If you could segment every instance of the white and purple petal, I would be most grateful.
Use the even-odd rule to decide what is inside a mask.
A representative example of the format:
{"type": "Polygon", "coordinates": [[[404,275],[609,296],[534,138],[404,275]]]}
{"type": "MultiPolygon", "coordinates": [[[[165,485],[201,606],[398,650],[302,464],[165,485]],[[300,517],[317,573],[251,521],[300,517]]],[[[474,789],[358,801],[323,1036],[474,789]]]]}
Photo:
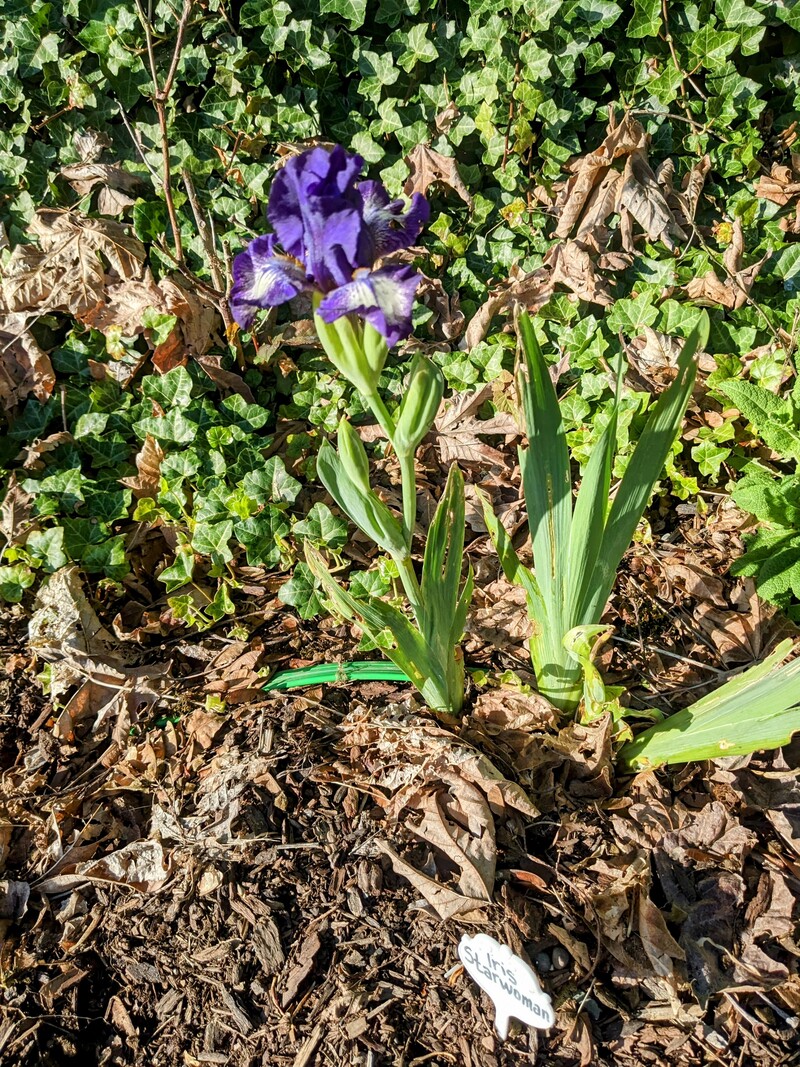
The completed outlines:
{"type": "Polygon", "coordinates": [[[331,323],[342,316],[350,314],[359,315],[379,332],[390,347],[411,334],[412,326],[411,316],[415,293],[421,277],[412,267],[406,265],[386,267],[375,271],[359,273],[354,280],[328,293],[319,305],[317,312],[326,323],[331,323]]]}
{"type": "Polygon", "coordinates": [[[300,264],[275,252],[276,238],[271,234],[254,239],[233,261],[233,284],[230,296],[231,311],[236,322],[244,329],[248,330],[258,309],[275,306],[288,301],[302,290],[310,287],[304,270],[300,264]]]}
{"type": "Polygon", "coordinates": [[[402,199],[391,200],[387,191],[381,182],[371,180],[362,182],[357,186],[363,200],[363,218],[372,243],[373,261],[398,249],[411,246],[430,217],[430,208],[427,199],[420,193],[414,193],[408,208],[402,199]]]}

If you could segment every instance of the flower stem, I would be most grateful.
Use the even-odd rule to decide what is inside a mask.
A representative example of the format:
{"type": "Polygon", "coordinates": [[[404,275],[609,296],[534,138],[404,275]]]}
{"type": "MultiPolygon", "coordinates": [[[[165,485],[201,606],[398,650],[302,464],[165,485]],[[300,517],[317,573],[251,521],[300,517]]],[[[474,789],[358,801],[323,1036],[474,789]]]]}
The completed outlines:
{"type": "Polygon", "coordinates": [[[409,549],[411,551],[416,518],[417,502],[414,454],[398,453],[398,458],[400,466],[403,507],[403,525],[409,549]]]}
{"type": "Polygon", "coordinates": [[[389,441],[393,446],[396,427],[394,421],[391,416],[382,399],[377,392],[364,394],[365,399],[372,410],[389,441]]]}
{"type": "Polygon", "coordinates": [[[421,629],[423,617],[421,591],[419,583],[410,554],[401,557],[396,555],[393,558],[398,568],[400,579],[418,625],[421,629]]]}

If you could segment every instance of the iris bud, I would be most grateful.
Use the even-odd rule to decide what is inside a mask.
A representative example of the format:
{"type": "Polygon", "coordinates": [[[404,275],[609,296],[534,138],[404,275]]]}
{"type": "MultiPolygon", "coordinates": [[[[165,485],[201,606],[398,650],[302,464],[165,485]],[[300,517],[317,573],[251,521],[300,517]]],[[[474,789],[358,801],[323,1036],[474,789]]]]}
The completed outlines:
{"type": "Polygon", "coordinates": [[[342,419],[339,425],[337,438],[338,450],[342,465],[346,474],[356,487],[366,493],[370,493],[370,471],[368,457],[362,441],[349,421],[342,419]]]}
{"type": "Polygon", "coordinates": [[[393,443],[398,454],[413,454],[432,426],[442,399],[445,384],[441,370],[425,356],[417,354],[414,359],[406,392],[400,409],[393,443]]]}

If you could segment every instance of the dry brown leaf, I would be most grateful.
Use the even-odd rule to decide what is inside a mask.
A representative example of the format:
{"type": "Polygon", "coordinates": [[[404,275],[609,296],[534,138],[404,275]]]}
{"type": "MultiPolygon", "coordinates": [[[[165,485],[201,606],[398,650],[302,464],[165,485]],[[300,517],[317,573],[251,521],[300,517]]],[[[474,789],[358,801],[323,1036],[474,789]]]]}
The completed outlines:
{"type": "Polygon", "coordinates": [[[635,151],[627,159],[618,196],[618,205],[625,208],[648,236],[649,241],[661,241],[669,250],[674,250],[676,246],[673,237],[686,241],[687,235],[677,223],[643,151],[635,151]]]}
{"type": "Polygon", "coordinates": [[[95,882],[118,884],[122,884],[144,893],[155,892],[162,888],[170,874],[170,864],[160,843],[151,839],[133,842],[96,860],[76,866],[76,874],[95,882]]]}
{"type": "Polygon", "coordinates": [[[355,749],[359,750],[357,766],[360,774],[367,771],[373,784],[394,793],[403,787],[418,789],[426,782],[438,782],[441,772],[455,773],[482,790],[494,815],[502,815],[511,809],[533,818],[539,813],[521,786],[505,778],[488,757],[430,720],[390,706],[380,714],[360,708],[350,713],[341,723],[343,734],[342,749],[351,755],[355,749]]]}
{"type": "Polygon", "coordinates": [[[456,104],[451,100],[444,109],[444,110],[436,115],[434,121],[434,125],[438,134],[445,134],[460,117],[461,113],[456,104]]]}
{"type": "Polygon", "coordinates": [[[83,322],[104,333],[119,328],[124,336],[135,336],[143,332],[142,316],[149,307],[157,312],[176,316],[178,322],[167,339],[153,350],[153,362],[161,373],[186,362],[189,355],[203,356],[213,344],[219,327],[219,313],[198,295],[187,290],[173,276],[167,276],[156,284],[150,273],[146,271],[142,277],[108,285],[103,295],[103,300],[81,318],[83,322]]]}
{"type": "Polygon", "coordinates": [[[27,328],[27,315],[20,313],[11,313],[0,316],[0,403],[9,412],[32,394],[41,402],[45,402],[52,393],[56,378],[49,356],[40,348],[33,335],[27,328]]]}
{"type": "Polygon", "coordinates": [[[551,267],[551,285],[561,284],[572,292],[580,300],[607,306],[613,302],[609,283],[606,279],[597,277],[594,265],[584,244],[577,240],[567,240],[553,246],[548,252],[544,262],[551,267]]]}
{"type": "Polygon", "coordinates": [[[576,236],[577,240],[587,240],[591,238],[599,249],[604,248],[607,241],[608,231],[605,225],[606,219],[616,212],[623,175],[612,167],[593,190],[585,205],[576,236]]]}
{"type": "Polygon", "coordinates": [[[684,219],[677,221],[692,222],[696,214],[700,196],[705,185],[706,178],[711,168],[710,155],[704,155],[683,178],[679,201],[684,213],[684,219]]]}
{"type": "Polygon", "coordinates": [[[725,583],[699,564],[688,560],[683,560],[676,557],[670,557],[662,561],[663,572],[668,581],[690,596],[702,602],[711,603],[717,606],[727,607],[728,603],[725,593],[725,583]]]}
{"type": "Polygon", "coordinates": [[[141,449],[135,458],[136,467],[138,472],[136,477],[120,479],[121,484],[132,489],[134,496],[138,499],[146,497],[156,497],[160,489],[160,471],[164,456],[163,450],[156,440],[148,434],[141,449]]]}
{"type": "Polygon", "coordinates": [[[464,330],[465,317],[460,308],[459,294],[456,290],[452,295],[447,293],[440,279],[424,276],[417,291],[417,298],[434,313],[426,328],[446,341],[451,341],[458,337],[464,330]]]}
{"type": "Polygon", "coordinates": [[[26,537],[30,528],[30,522],[33,506],[33,497],[22,489],[18,483],[16,475],[13,471],[9,477],[5,496],[0,504],[0,532],[8,545],[17,544],[26,537]]]}
{"type": "Polygon", "coordinates": [[[474,390],[459,394],[444,401],[434,424],[435,439],[442,461],[446,466],[455,461],[493,464],[502,466],[508,461],[502,452],[482,442],[479,437],[487,435],[505,435],[507,440],[521,433],[515,418],[509,414],[501,412],[485,420],[478,419],[475,414],[485,400],[491,396],[491,385],[485,385],[474,390]]]}
{"type": "Polygon", "coordinates": [[[135,280],[142,277],[145,257],[144,245],[126,227],[116,221],[90,218],[59,209],[43,208],[38,210],[28,231],[37,243],[16,246],[3,271],[2,291],[7,307],[13,311],[46,311],[61,310],[80,318],[104,301],[108,275],[119,281],[135,280]]]}
{"type": "Polygon", "coordinates": [[[740,269],[744,249],[742,224],[740,219],[735,219],[731,241],[724,254],[724,265],[729,275],[725,281],[721,281],[713,269],[700,278],[692,279],[684,288],[690,298],[699,302],[711,305],[716,304],[735,310],[741,308],[747,301],[751,289],[768,256],[766,255],[760,260],[745,269],[740,269]]]}
{"type": "Polygon", "coordinates": [[[395,872],[406,879],[441,919],[445,920],[459,916],[465,921],[476,922],[485,922],[487,918],[485,912],[487,901],[482,898],[469,898],[419,871],[401,857],[385,842],[377,841],[376,846],[380,852],[388,857],[395,872]]]}
{"type": "Polygon", "coordinates": [[[502,312],[512,310],[517,304],[534,314],[550,300],[553,294],[553,286],[548,268],[540,268],[524,275],[515,264],[510,271],[509,280],[490,291],[489,297],[477,311],[469,323],[459,348],[468,352],[486,336],[495,316],[502,312]]]}
{"type": "Polygon", "coordinates": [[[484,796],[476,786],[448,770],[443,770],[438,784],[420,789],[413,786],[400,790],[387,806],[387,816],[399,819],[401,812],[405,817],[407,827],[414,836],[432,846],[437,861],[444,857],[457,872],[459,893],[467,898],[491,901],[495,878],[496,854],[494,819],[484,796]]]}
{"type": "Polygon", "coordinates": [[[424,195],[432,184],[437,183],[459,196],[471,209],[472,197],[460,176],[456,160],[433,150],[428,145],[420,144],[412,150],[406,158],[410,171],[409,177],[404,186],[404,191],[407,197],[418,191],[424,195]]]}
{"type": "Polygon", "coordinates": [[[119,163],[109,164],[103,164],[95,162],[84,162],[63,167],[60,173],[70,184],[79,195],[83,196],[90,192],[97,184],[103,184],[123,191],[132,192],[143,183],[139,177],[123,169],[119,163]]]}
{"type": "Polygon", "coordinates": [[[643,946],[656,974],[666,977],[671,976],[674,970],[673,960],[685,960],[686,956],[684,951],[670,933],[663,914],[650,898],[645,890],[640,890],[638,896],[637,927],[643,946]]]}
{"type": "Polygon", "coordinates": [[[104,186],[100,190],[97,200],[97,210],[99,214],[106,216],[118,216],[124,213],[126,209],[133,206],[136,202],[136,197],[132,197],[125,193],[119,190],[110,188],[104,186]]]}
{"type": "Polygon", "coordinates": [[[786,166],[777,162],[773,164],[769,175],[761,175],[755,187],[755,195],[760,198],[768,200],[784,207],[800,194],[800,157],[792,152],[791,161],[792,166],[786,166]]]}
{"type": "Polygon", "coordinates": [[[88,661],[118,664],[131,661],[138,653],[122,644],[101,623],[85,595],[78,566],[71,565],[63,568],[48,577],[42,584],[37,594],[35,609],[28,626],[30,647],[42,658],[52,663],[51,694],[57,698],[77,681],[83,681],[88,661]]]}
{"type": "MultiPolygon", "coordinates": [[[[521,586],[511,583],[502,575],[499,580],[483,586],[468,619],[466,633],[476,637],[481,645],[489,644],[502,650],[515,645],[520,646],[530,637],[531,625],[528,614],[526,594],[521,586]]],[[[491,690],[480,694],[478,702],[499,691],[491,690]]]]}
{"type": "Polygon", "coordinates": [[[648,139],[643,126],[627,112],[618,125],[610,122],[605,140],[599,148],[574,162],[569,168],[574,174],[567,182],[556,201],[556,212],[560,217],[554,236],[562,238],[568,237],[583,213],[585,205],[596,186],[602,181],[615,159],[646,148],[648,139]]]}
{"type": "Polygon", "coordinates": [[[76,132],[73,137],[73,143],[83,163],[94,163],[102,156],[104,150],[111,147],[111,141],[106,134],[90,128],[82,132],[76,132]]]}
{"type": "Polygon", "coordinates": [[[203,370],[209,378],[226,393],[236,393],[240,395],[249,403],[253,403],[255,399],[251,389],[239,374],[233,371],[229,371],[222,367],[222,355],[208,354],[197,356],[195,361],[203,370]]]}

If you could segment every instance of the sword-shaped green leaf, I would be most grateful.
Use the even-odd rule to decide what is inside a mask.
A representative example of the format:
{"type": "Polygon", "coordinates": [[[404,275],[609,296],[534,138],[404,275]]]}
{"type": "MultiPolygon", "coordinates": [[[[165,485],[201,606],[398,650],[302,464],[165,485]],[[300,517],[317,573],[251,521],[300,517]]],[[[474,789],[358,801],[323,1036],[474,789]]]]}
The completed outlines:
{"type": "Polygon", "coordinates": [[[800,727],[800,658],[778,666],[793,649],[791,640],[785,640],[763,662],[749,669],[694,704],[650,728],[620,749],[619,758],[622,767],[636,769],[744,754],[777,748],[787,743],[800,727]]]}

